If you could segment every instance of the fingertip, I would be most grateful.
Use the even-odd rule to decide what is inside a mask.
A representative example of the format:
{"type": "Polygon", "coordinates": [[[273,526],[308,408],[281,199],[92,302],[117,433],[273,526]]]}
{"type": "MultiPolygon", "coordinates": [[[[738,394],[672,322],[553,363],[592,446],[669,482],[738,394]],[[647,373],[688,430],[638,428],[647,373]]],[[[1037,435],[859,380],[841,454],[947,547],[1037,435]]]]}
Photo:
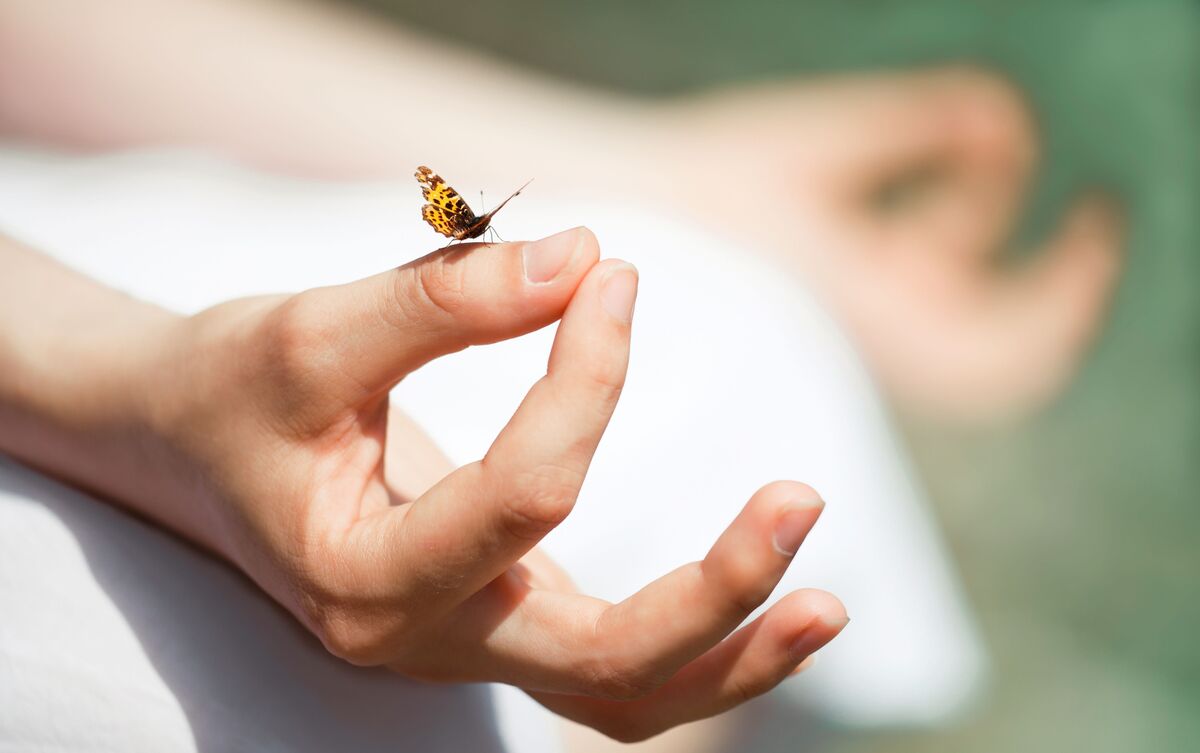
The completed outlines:
{"type": "Polygon", "coordinates": [[[638,270],[632,263],[620,258],[609,258],[601,261],[595,266],[594,273],[602,282],[614,274],[625,271],[630,271],[637,276],[638,270]]]}
{"type": "Polygon", "coordinates": [[[790,481],[776,481],[762,487],[753,495],[716,545],[712,551],[726,553],[732,551],[721,542],[740,542],[734,548],[749,546],[756,551],[760,543],[768,541],[777,553],[788,558],[794,556],[824,509],[824,502],[812,487],[802,483],[790,481]]]}
{"type": "Polygon", "coordinates": [[[809,618],[820,620],[824,625],[841,629],[849,620],[844,605],[838,597],[827,591],[820,589],[804,589],[794,592],[787,597],[791,602],[791,608],[795,610],[798,615],[805,615],[809,618]]]}
{"type": "Polygon", "coordinates": [[[791,503],[799,506],[812,507],[822,507],[824,503],[819,493],[812,487],[805,483],[788,480],[778,480],[769,483],[760,488],[752,498],[752,502],[765,503],[777,506],[781,506],[791,503]]]}
{"type": "Polygon", "coordinates": [[[588,228],[579,226],[537,240],[519,244],[525,281],[534,286],[548,285],[570,278],[577,279],[599,259],[599,247],[595,236],[588,228]]]}
{"type": "Polygon", "coordinates": [[[594,233],[587,226],[577,226],[573,230],[579,233],[581,237],[581,248],[590,260],[594,263],[599,260],[600,250],[598,239],[594,233]]]}
{"type": "Polygon", "coordinates": [[[776,608],[783,611],[785,623],[792,627],[789,631],[789,651],[797,661],[802,659],[826,644],[838,635],[850,621],[845,608],[840,599],[828,592],[817,589],[805,589],[786,595],[776,608]]]}
{"type": "Polygon", "coordinates": [[[610,317],[623,324],[628,324],[632,321],[636,300],[639,281],[638,271],[632,264],[615,259],[613,263],[606,265],[601,280],[601,301],[603,307],[610,317]]]}
{"type": "Polygon", "coordinates": [[[831,632],[831,637],[841,632],[851,621],[844,605],[839,598],[828,592],[818,590],[814,590],[810,606],[816,615],[816,620],[825,628],[831,632]]]}

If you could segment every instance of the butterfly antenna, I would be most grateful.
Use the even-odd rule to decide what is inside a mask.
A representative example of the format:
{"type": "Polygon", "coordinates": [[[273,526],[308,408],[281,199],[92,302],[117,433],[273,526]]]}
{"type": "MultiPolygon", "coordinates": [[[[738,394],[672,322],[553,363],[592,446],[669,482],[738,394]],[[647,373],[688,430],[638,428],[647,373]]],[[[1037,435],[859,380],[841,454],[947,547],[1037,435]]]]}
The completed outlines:
{"type": "Polygon", "coordinates": [[[523,185],[496,207],[483,216],[490,219],[493,216],[511,200],[521,193],[533,180],[532,178],[523,185]]]}

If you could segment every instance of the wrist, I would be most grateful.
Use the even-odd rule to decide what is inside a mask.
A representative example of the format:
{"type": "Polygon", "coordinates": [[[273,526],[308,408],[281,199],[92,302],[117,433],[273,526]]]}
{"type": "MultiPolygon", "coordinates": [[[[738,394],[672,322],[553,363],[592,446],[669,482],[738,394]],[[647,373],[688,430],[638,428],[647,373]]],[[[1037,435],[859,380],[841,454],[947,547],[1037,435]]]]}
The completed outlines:
{"type": "Polygon", "coordinates": [[[164,443],[156,436],[153,418],[166,394],[160,366],[163,355],[186,320],[176,314],[116,292],[0,237],[0,258],[9,274],[0,283],[0,450],[53,476],[177,528],[185,522],[163,511],[162,498],[174,494],[179,487],[164,457],[164,443]]]}
{"type": "Polygon", "coordinates": [[[148,409],[147,376],[144,370],[155,345],[179,318],[163,310],[115,294],[101,306],[88,305],[69,314],[53,305],[35,313],[39,320],[15,337],[8,337],[0,348],[4,366],[0,373],[0,410],[5,418],[0,433],[0,448],[24,461],[81,486],[106,494],[110,493],[105,477],[112,458],[135,436],[148,409]]]}

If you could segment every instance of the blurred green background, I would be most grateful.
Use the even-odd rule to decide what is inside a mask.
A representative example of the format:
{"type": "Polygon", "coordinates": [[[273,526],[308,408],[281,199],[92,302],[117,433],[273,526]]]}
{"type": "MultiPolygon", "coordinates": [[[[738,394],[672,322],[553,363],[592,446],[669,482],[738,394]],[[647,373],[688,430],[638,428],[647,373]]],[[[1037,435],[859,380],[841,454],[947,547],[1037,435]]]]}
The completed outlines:
{"type": "MultiPolygon", "coordinates": [[[[1103,184],[1125,199],[1131,222],[1125,273],[1106,331],[1072,389],[1038,419],[1002,430],[964,431],[907,420],[904,428],[943,522],[994,659],[996,673],[989,694],[975,711],[944,730],[826,731],[820,748],[827,751],[1200,751],[1200,314],[1200,4],[1135,0],[1080,2],[962,2],[925,0],[768,2],[659,1],[555,2],[548,0],[436,3],[401,0],[359,0],[404,22],[573,80],[655,97],[764,77],[969,61],[999,70],[1026,89],[1042,127],[1045,157],[1023,236],[1036,239],[1079,188],[1103,184]]],[[[781,728],[764,730],[751,745],[756,750],[788,750],[795,739],[781,728]]]]}

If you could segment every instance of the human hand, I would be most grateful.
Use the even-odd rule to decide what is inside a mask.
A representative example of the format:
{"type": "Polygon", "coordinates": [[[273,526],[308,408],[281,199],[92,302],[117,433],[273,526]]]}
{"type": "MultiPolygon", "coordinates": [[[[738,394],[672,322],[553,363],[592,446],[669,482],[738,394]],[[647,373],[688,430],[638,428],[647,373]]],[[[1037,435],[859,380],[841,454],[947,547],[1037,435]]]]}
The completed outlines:
{"type": "Polygon", "coordinates": [[[811,279],[848,326],[882,383],[908,407],[955,418],[992,419],[1032,410],[1057,393],[1070,377],[1099,327],[1117,277],[1121,221],[1109,202],[1097,197],[1081,198],[1041,249],[1021,265],[998,259],[1018,215],[1036,161],[1037,143],[1028,107],[1010,85],[991,75],[965,68],[916,73],[830,77],[803,84],[784,83],[736,89],[676,105],[666,116],[663,154],[669,154],[662,194],[678,197],[709,222],[714,222],[811,279]],[[907,182],[923,184],[907,201],[882,212],[877,199],[907,182]]]}
{"type": "MultiPolygon", "coordinates": [[[[835,598],[818,590],[790,593],[749,626],[736,628],[773,590],[822,507],[812,489],[781,481],[758,491],[701,562],[685,565],[617,605],[575,593],[565,575],[534,545],[569,513],[621,390],[627,363],[637,273],[621,261],[598,262],[597,242],[587,230],[575,230],[532,244],[458,245],[367,280],[285,296],[269,296],[225,303],[163,329],[132,388],[140,395],[134,440],[145,474],[136,486],[111,494],[230,560],[310,629],[331,652],[357,665],[384,665],[410,677],[439,681],[498,681],[520,686],[553,711],[623,740],[642,739],[677,724],[718,713],[776,685],[845,625],[845,613],[835,598]],[[546,376],[535,385],[482,460],[453,470],[418,428],[388,405],[388,391],[405,375],[443,354],[536,330],[562,316],[546,376]]],[[[91,478],[93,488],[115,489],[120,479],[91,478]]]]}

